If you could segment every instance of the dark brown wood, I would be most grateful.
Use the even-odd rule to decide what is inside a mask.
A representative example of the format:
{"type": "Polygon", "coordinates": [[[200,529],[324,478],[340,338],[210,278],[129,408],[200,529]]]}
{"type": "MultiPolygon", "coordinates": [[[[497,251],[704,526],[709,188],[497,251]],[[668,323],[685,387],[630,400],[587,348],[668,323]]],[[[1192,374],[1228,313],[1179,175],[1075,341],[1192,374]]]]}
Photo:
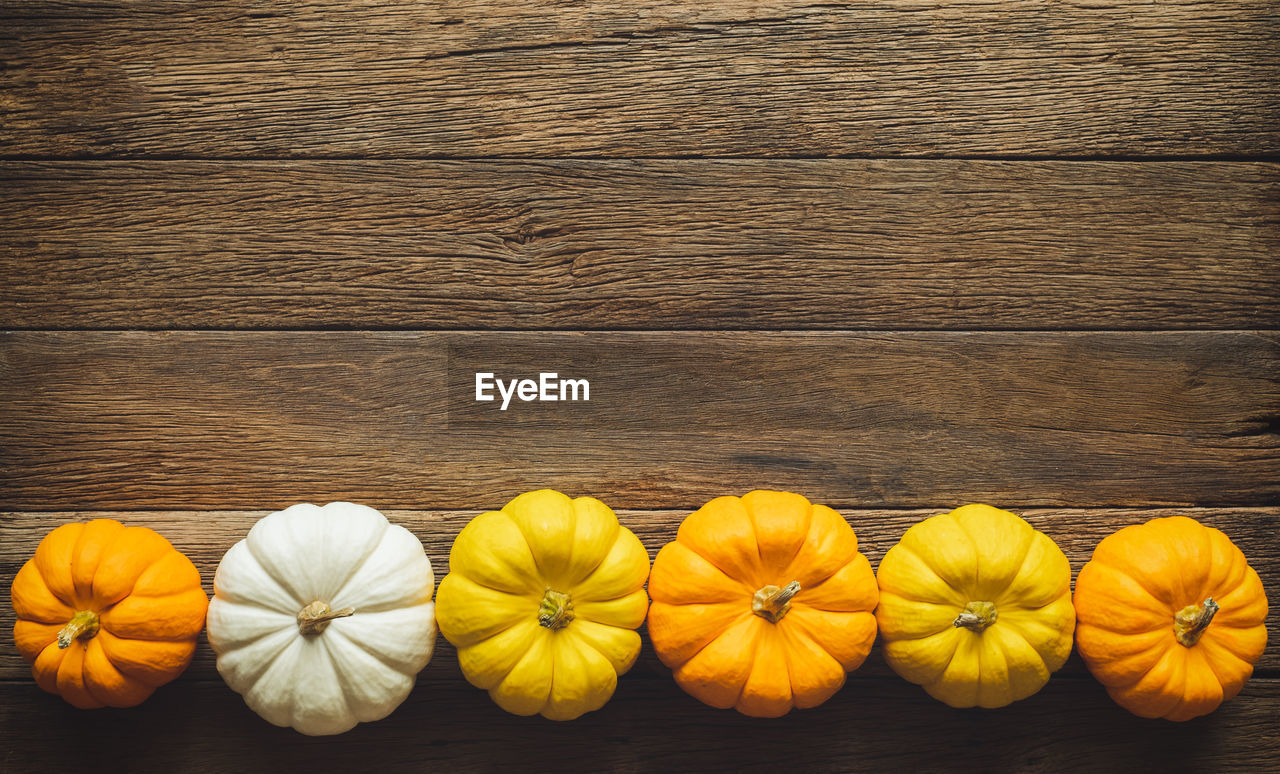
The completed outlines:
{"type": "Polygon", "coordinates": [[[494,706],[485,693],[455,680],[447,687],[437,686],[428,675],[456,667],[433,659],[407,701],[390,716],[337,737],[311,738],[263,722],[222,684],[210,682],[170,684],[137,709],[78,711],[27,683],[0,683],[0,728],[5,728],[5,766],[14,772],[63,770],[68,756],[84,753],[94,771],[280,772],[285,771],[610,771],[936,771],[1103,772],[1168,771],[1248,772],[1274,770],[1280,757],[1280,737],[1274,731],[1280,681],[1254,678],[1239,696],[1212,714],[1184,724],[1138,719],[1112,703],[1101,686],[1087,678],[1055,678],[1037,695],[1000,710],[951,710],[899,678],[853,679],[824,706],[768,721],[748,719],[730,710],[714,710],[683,694],[671,679],[625,675],[613,699],[603,709],[566,724],[512,716],[494,706]]]}
{"type": "MultiPolygon", "coordinates": [[[[1185,515],[1225,532],[1242,550],[1260,576],[1270,599],[1280,599],[1280,508],[1083,509],[1031,509],[1021,513],[1031,523],[1054,539],[1068,556],[1075,573],[1087,562],[1098,542],[1120,527],[1170,515],[1185,515]]],[[[19,568],[32,555],[43,536],[61,523],[107,517],[157,530],[195,562],[211,595],[213,574],[223,554],[249,530],[266,511],[146,512],[114,512],[0,513],[0,589],[7,589],[19,568]]],[[[439,581],[449,571],[448,556],[453,540],[476,511],[387,511],[388,518],[410,530],[422,540],[439,581]]],[[[859,537],[860,549],[876,567],[885,552],[896,543],[909,526],[941,510],[843,510],[859,537]]],[[[687,510],[649,511],[620,510],[618,519],[640,537],[652,556],[673,537],[687,510]]],[[[212,650],[202,640],[192,665],[182,679],[217,679],[212,650]]],[[[29,668],[13,648],[0,648],[0,679],[20,680],[29,675],[29,668]]],[[[454,668],[429,670],[422,679],[434,691],[462,681],[454,668]]],[[[669,674],[657,660],[647,642],[634,673],[661,677],[669,674]]],[[[1280,676],[1280,649],[1270,648],[1256,665],[1257,674],[1280,676]]],[[[863,676],[892,676],[876,648],[857,674],[863,676]]],[[[14,622],[12,608],[2,604],[0,613],[0,637],[8,636],[14,622]]],[[[457,657],[447,641],[440,639],[434,660],[455,664],[457,657]]],[[[1273,610],[1268,621],[1271,642],[1280,642],[1280,610],[1273,610]]],[[[1063,669],[1063,675],[1087,675],[1083,663],[1074,655],[1063,669]]]]}
{"type": "Polygon", "coordinates": [[[975,500],[1010,506],[1272,505],[1280,499],[1280,340],[1275,333],[795,333],[21,332],[0,335],[0,507],[13,510],[278,507],[299,500],[355,499],[379,507],[485,508],[497,506],[519,492],[544,486],[601,497],[617,507],[687,507],[723,493],[761,487],[791,489],[834,505],[856,507],[933,507],[975,500]],[[591,380],[591,402],[520,403],[475,402],[475,373],[488,371],[506,379],[548,372],[591,380]]]}
{"type": "Polygon", "coordinates": [[[1062,328],[1265,328],[1280,326],[1280,164],[1043,162],[814,161],[280,162],[0,163],[0,255],[9,281],[0,284],[0,325],[12,328],[330,327],[409,328],[1062,328]]]}
{"type": "Polygon", "coordinates": [[[905,0],[821,4],[783,0],[744,3],[608,2],[560,4],[457,0],[435,3],[329,0],[196,4],[167,0],[55,3],[48,0],[10,0],[1,8],[0,155],[360,156],[631,155],[1259,154],[1275,152],[1280,135],[1280,21],[1270,0],[1129,4],[982,0],[961,5],[905,0]]]}
{"type": "MultiPolygon", "coordinates": [[[[11,0],[0,4],[0,331],[0,389],[0,584],[0,593],[46,532],[62,521],[108,516],[157,528],[197,562],[209,587],[218,558],[267,511],[299,501],[361,500],[419,535],[442,577],[452,539],[471,515],[539,485],[602,497],[655,553],[690,509],[719,494],[766,487],[795,489],[845,512],[874,564],[913,521],[970,500],[1016,509],[1061,544],[1077,571],[1101,537],[1126,524],[1180,512],[1225,530],[1249,556],[1273,602],[1280,597],[1280,15],[1273,0],[1173,0],[1161,3],[877,0],[868,3],[440,0],[239,0],[202,5],[174,0],[11,0]],[[591,380],[592,402],[497,406],[472,400],[476,370],[527,378],[543,370],[591,380]]],[[[511,717],[465,683],[444,640],[408,702],[386,720],[322,741],[268,726],[219,681],[205,641],[186,675],[137,710],[81,712],[36,689],[11,642],[12,608],[0,603],[0,771],[750,771],[1280,771],[1280,652],[1273,645],[1243,693],[1211,716],[1185,724],[1143,721],[1114,706],[1075,655],[1040,694],[1001,711],[951,711],[890,672],[878,651],[824,707],[766,723],[707,708],[680,692],[648,646],[608,707],[568,725],[511,717]]]]}

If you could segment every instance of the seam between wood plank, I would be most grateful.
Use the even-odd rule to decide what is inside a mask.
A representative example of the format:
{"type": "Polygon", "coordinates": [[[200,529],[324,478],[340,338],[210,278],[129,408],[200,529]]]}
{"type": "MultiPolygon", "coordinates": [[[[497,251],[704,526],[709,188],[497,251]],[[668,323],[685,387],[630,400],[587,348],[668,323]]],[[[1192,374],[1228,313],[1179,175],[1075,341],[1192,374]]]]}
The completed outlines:
{"type": "Polygon", "coordinates": [[[480,328],[369,327],[351,328],[332,326],[314,325],[305,327],[277,326],[248,326],[236,328],[188,327],[121,328],[12,327],[0,328],[0,333],[157,333],[173,332],[194,333],[383,333],[395,332],[410,333],[522,333],[638,333],[657,334],[723,332],[742,333],[855,333],[859,334],[930,333],[1099,333],[1122,334],[1169,333],[1257,333],[1280,332],[1280,326],[1262,326],[1245,330],[1210,328],[1164,328],[1146,327],[1124,328],[1048,327],[1038,328],[1004,328],[990,327],[924,328],[862,329],[813,327],[761,328],[711,327],[697,328],[645,329],[624,327],[583,329],[579,328],[556,328],[498,329],[480,328]]]}
{"type": "Polygon", "coordinates": [[[452,161],[457,162],[626,161],[767,161],[771,162],[821,160],[902,161],[977,161],[1042,163],[1046,162],[1075,163],[1103,162],[1145,164],[1152,163],[1209,162],[1229,164],[1280,163],[1280,150],[1260,153],[1184,154],[1157,154],[1153,155],[1121,154],[1076,155],[1072,154],[824,154],[794,154],[782,156],[705,154],[651,155],[610,155],[604,154],[511,156],[507,155],[459,155],[439,154],[368,156],[310,154],[272,156],[254,155],[232,156],[166,154],[144,155],[115,154],[107,155],[77,154],[54,156],[43,154],[0,154],[0,162],[84,163],[139,162],[238,162],[325,161],[368,162],[452,161]]]}
{"type": "Polygon", "coordinates": [[[334,327],[316,326],[246,327],[134,327],[130,328],[58,327],[9,327],[0,327],[0,333],[102,333],[141,334],[170,332],[236,334],[271,333],[391,333],[466,334],[472,333],[525,335],[542,333],[559,335],[571,333],[602,334],[616,333],[661,335],[724,332],[747,334],[783,335],[896,334],[1032,333],[1041,334],[1161,334],[1182,335],[1222,334],[1241,335],[1276,332],[1280,326],[1262,326],[1246,328],[1099,328],[1065,327],[1056,328],[944,327],[852,328],[847,327],[711,328],[631,328],[627,327],[557,328],[540,327],[522,328],[493,328],[471,327],[464,328],[400,327],[334,327]]]}

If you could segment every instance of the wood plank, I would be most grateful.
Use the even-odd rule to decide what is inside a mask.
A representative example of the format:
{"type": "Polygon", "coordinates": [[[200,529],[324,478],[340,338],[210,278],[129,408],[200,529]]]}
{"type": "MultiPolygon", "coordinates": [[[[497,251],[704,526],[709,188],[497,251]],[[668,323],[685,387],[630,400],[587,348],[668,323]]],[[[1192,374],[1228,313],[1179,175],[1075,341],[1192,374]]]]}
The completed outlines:
{"type": "Polygon", "coordinates": [[[484,508],[500,504],[521,491],[546,486],[601,496],[616,507],[689,507],[719,494],[763,487],[791,489],[840,507],[926,507],[976,500],[1011,506],[1272,505],[1280,498],[1280,335],[1269,333],[811,333],[19,332],[0,335],[0,506],[9,510],[227,508],[273,507],[296,501],[358,500],[380,507],[484,508]],[[591,382],[590,402],[476,402],[475,373],[527,378],[550,372],[591,382]]]}
{"type": "MultiPolygon", "coordinates": [[[[1280,681],[1254,679],[1237,698],[1208,716],[1187,723],[1141,720],[1111,703],[1101,686],[1088,679],[1055,679],[1033,697],[1000,710],[951,710],[908,683],[895,679],[854,680],[823,706],[766,722],[703,706],[665,679],[637,679],[627,675],[606,707],[567,724],[512,716],[495,707],[484,692],[459,685],[445,690],[421,684],[390,717],[335,737],[315,739],[269,725],[245,707],[239,697],[219,683],[185,683],[164,687],[142,707],[131,710],[78,711],[29,684],[0,683],[0,739],[11,771],[61,771],[72,751],[91,751],[95,771],[279,772],[284,771],[364,771],[376,760],[377,771],[467,770],[504,771],[887,771],[1271,771],[1280,757],[1280,737],[1273,732],[1280,700],[1280,681]]],[[[427,673],[443,666],[433,661],[427,673]]]]}
{"type": "Polygon", "coordinates": [[[682,161],[430,162],[280,162],[0,163],[0,255],[10,279],[0,289],[0,326],[15,328],[332,327],[407,328],[1073,328],[1077,329],[1280,327],[1280,164],[686,160],[682,161]]]}
{"type": "MultiPolygon", "coordinates": [[[[1028,521],[1058,542],[1077,573],[1103,538],[1120,527],[1170,515],[1185,515],[1222,530],[1239,546],[1259,574],[1270,599],[1280,599],[1280,542],[1275,538],[1280,524],[1280,507],[1262,508],[1093,509],[1033,509],[1021,512],[1028,521]]],[[[167,537],[196,563],[211,595],[213,574],[222,556],[267,511],[146,511],[116,512],[0,513],[0,589],[8,588],[20,567],[34,552],[41,538],[59,524],[96,518],[114,518],[127,524],[149,526],[167,537]]],[[[385,512],[393,522],[405,526],[421,539],[439,580],[449,571],[448,554],[454,538],[476,511],[393,511],[385,512]]],[[[843,510],[858,535],[860,547],[875,567],[910,525],[943,509],[894,510],[843,510]]],[[[619,510],[619,519],[640,537],[652,556],[673,537],[687,510],[640,511],[619,510]]],[[[211,648],[202,640],[192,665],[182,679],[218,680],[211,648]]],[[[0,680],[28,677],[29,668],[13,648],[0,649],[0,680]]],[[[454,687],[463,681],[454,667],[426,672],[421,680],[432,691],[454,687]]],[[[665,676],[670,674],[655,657],[647,639],[634,675],[665,676]]],[[[1280,650],[1271,647],[1255,666],[1258,675],[1280,676],[1280,650]]],[[[857,674],[863,676],[892,676],[877,647],[857,674]]],[[[432,663],[456,664],[456,653],[442,638],[432,663]]],[[[1280,642],[1280,610],[1273,610],[1268,621],[1270,641],[1280,642]]],[[[14,622],[12,608],[0,605],[0,632],[10,632],[14,622]]],[[[1074,654],[1062,671],[1062,675],[1087,675],[1082,662],[1074,654]]]]}
{"type": "Polygon", "coordinates": [[[1143,5],[985,0],[957,4],[910,0],[817,4],[795,0],[708,3],[650,0],[640,2],[522,3],[499,0],[432,3],[332,0],[195,4],[166,0],[15,0],[1,8],[0,155],[391,156],[631,155],[1262,154],[1275,152],[1280,134],[1280,21],[1270,0],[1177,1],[1143,5]]]}

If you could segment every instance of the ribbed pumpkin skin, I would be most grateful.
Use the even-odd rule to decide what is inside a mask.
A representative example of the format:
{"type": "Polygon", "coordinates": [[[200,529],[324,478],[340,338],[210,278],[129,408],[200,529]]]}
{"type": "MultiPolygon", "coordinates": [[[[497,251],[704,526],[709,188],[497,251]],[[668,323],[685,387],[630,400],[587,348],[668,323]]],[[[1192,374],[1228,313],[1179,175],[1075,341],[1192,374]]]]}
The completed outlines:
{"type": "Polygon", "coordinates": [[[559,492],[546,489],[522,494],[501,509],[476,516],[457,536],[450,551],[450,572],[439,586],[436,615],[441,632],[457,649],[459,664],[469,683],[487,691],[500,708],[517,715],[538,715],[556,721],[571,720],[602,707],[613,695],[619,678],[634,665],[642,645],[637,629],[644,621],[649,599],[643,587],[650,571],[649,555],[640,540],[618,521],[610,507],[592,497],[571,498],[559,492]]]}
{"type": "Polygon", "coordinates": [[[878,572],[881,597],[877,615],[886,662],[904,679],[923,686],[930,695],[953,707],[1000,707],[1037,693],[1070,655],[1074,623],[1068,560],[1054,542],[1015,514],[986,505],[973,504],[927,519],[911,527],[881,561],[878,572]],[[959,625],[963,614],[982,609],[992,620],[982,628],[959,625]]]}
{"type": "Polygon", "coordinates": [[[1125,527],[1102,540],[1077,578],[1075,600],[1078,622],[1076,634],[1077,647],[1090,670],[1119,705],[1142,717],[1183,721],[1209,713],[1241,690],[1266,646],[1267,600],[1258,574],[1248,565],[1244,556],[1225,534],[1181,515],[1125,527]],[[1175,631],[1175,615],[1189,606],[1201,606],[1211,597],[1219,609],[1191,646],[1180,644],[1175,631]]]}
{"type": "Polygon", "coordinates": [[[685,691],[714,708],[734,708],[748,716],[778,717],[795,708],[811,708],[823,703],[843,686],[847,673],[862,665],[876,637],[875,609],[878,597],[874,575],[866,557],[859,553],[856,534],[840,514],[792,492],[754,491],[742,497],[717,497],[684,520],[675,540],[659,551],[650,577],[648,631],[656,653],[685,691]],[[761,588],[783,589],[794,581],[800,586],[785,613],[775,622],[753,611],[753,600],[761,588]]]}
{"type": "Polygon", "coordinates": [[[208,602],[195,566],[159,534],[145,527],[126,527],[115,520],[105,519],[64,525],[53,530],[40,543],[33,558],[22,566],[12,584],[11,599],[17,618],[13,637],[22,656],[33,665],[33,674],[40,688],[59,695],[76,708],[129,707],[141,703],[158,687],[176,678],[189,664],[204,622],[208,602]],[[95,634],[73,638],[67,648],[59,648],[58,633],[82,610],[97,615],[100,627],[95,634]]]}
{"type": "Polygon", "coordinates": [[[371,507],[347,502],[335,502],[320,506],[303,502],[264,517],[222,557],[214,578],[214,596],[208,608],[207,636],[217,658],[217,670],[230,688],[242,696],[247,706],[271,723],[314,736],[344,733],[359,723],[384,719],[408,697],[418,674],[430,660],[436,638],[433,601],[434,572],[418,538],[371,507]],[[338,615],[319,626],[304,623],[305,617],[338,615]]]}

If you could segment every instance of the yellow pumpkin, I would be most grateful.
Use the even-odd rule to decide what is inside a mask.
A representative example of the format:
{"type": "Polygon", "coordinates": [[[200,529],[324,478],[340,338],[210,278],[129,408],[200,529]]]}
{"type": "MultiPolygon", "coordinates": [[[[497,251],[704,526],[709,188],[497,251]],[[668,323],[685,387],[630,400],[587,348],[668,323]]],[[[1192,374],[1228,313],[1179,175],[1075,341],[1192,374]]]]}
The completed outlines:
{"type": "Polygon", "coordinates": [[[1090,670],[1117,703],[1138,716],[1183,721],[1209,713],[1241,690],[1266,645],[1267,600],[1260,580],[1239,549],[1222,532],[1180,515],[1125,527],[1102,540],[1077,578],[1075,601],[1078,620],[1077,647],[1090,670]]]}
{"type": "Polygon", "coordinates": [[[886,661],[902,677],[925,688],[929,694],[953,707],[1000,707],[1035,694],[1063,664],[1070,653],[1075,620],[1071,597],[1069,561],[1055,543],[1016,515],[987,505],[973,504],[927,519],[911,527],[881,561],[877,575],[881,593],[877,617],[886,661]]]}
{"type": "Polygon", "coordinates": [[[208,602],[196,567],[161,535],[146,527],[128,527],[108,518],[88,522],[65,524],[47,534],[13,580],[11,596],[17,619],[13,635],[20,653],[30,663],[38,686],[79,708],[130,707],[143,702],[158,687],[181,675],[191,660],[204,621],[208,602]]]}
{"type": "Polygon", "coordinates": [[[649,555],[633,532],[620,525],[614,513],[601,501],[588,497],[573,499],[551,489],[521,494],[500,510],[477,515],[460,533],[450,551],[450,571],[438,587],[436,615],[441,633],[457,648],[459,663],[468,681],[487,692],[501,708],[518,715],[539,714],[553,720],[570,720],[604,705],[614,692],[618,677],[632,667],[642,645],[636,629],[643,623],[649,602],[644,587],[649,571],[649,555]]]}

